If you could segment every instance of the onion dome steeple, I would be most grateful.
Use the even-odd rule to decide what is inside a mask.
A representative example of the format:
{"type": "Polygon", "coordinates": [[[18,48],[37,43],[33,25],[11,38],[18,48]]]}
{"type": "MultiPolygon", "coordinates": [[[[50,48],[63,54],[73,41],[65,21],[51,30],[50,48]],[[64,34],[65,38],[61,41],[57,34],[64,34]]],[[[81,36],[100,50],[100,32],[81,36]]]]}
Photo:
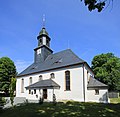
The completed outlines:
{"type": "Polygon", "coordinates": [[[53,53],[53,52],[50,48],[50,40],[51,40],[48,33],[45,28],[45,25],[43,25],[43,27],[39,33],[38,37],[37,35],[38,43],[38,47],[34,49],[35,53],[34,63],[35,62],[36,63],[40,63],[44,61],[45,61],[45,60],[49,55],[53,53]]]}
{"type": "Polygon", "coordinates": [[[48,36],[49,35],[44,26],[41,31],[40,30],[39,35],[44,35],[48,36]]]}
{"type": "Polygon", "coordinates": [[[44,26],[39,33],[38,38],[37,36],[38,42],[38,46],[46,45],[46,46],[50,47],[50,38],[48,33],[45,28],[44,26]]]}

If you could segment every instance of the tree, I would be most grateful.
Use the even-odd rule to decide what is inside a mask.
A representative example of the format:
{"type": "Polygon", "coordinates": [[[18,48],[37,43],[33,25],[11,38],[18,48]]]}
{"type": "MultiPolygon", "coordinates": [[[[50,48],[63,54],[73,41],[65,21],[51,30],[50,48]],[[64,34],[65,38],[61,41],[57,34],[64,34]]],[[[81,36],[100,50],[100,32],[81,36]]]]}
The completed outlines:
{"type": "Polygon", "coordinates": [[[0,90],[5,92],[6,95],[8,95],[10,87],[11,81],[12,78],[16,78],[16,68],[13,61],[11,59],[7,57],[4,57],[0,58],[0,90]]]}
{"type": "Polygon", "coordinates": [[[80,1],[84,1],[85,6],[87,6],[90,12],[91,11],[97,9],[99,13],[100,12],[101,12],[107,3],[110,4],[111,1],[113,4],[113,0],[82,0],[80,1]]]}
{"type": "Polygon", "coordinates": [[[16,88],[16,78],[11,77],[13,78],[11,78],[10,89],[10,96],[11,104],[13,107],[14,99],[14,92],[16,88]]]}
{"type": "Polygon", "coordinates": [[[5,99],[2,97],[0,97],[0,109],[2,109],[5,103],[5,99]]]}
{"type": "Polygon", "coordinates": [[[92,61],[92,68],[95,74],[95,78],[104,83],[108,85],[109,86],[109,90],[115,90],[120,91],[120,58],[119,58],[113,55],[115,54],[112,53],[109,53],[105,54],[101,54],[94,57],[92,61]]]}

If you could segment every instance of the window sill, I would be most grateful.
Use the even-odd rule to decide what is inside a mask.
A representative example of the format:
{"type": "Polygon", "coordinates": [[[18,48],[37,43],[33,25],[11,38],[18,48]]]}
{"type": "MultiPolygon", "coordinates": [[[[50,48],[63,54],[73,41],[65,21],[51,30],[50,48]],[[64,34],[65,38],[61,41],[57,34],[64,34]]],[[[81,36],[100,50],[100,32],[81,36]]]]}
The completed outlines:
{"type": "Polygon", "coordinates": [[[66,91],[72,91],[70,90],[63,90],[66,91]]]}

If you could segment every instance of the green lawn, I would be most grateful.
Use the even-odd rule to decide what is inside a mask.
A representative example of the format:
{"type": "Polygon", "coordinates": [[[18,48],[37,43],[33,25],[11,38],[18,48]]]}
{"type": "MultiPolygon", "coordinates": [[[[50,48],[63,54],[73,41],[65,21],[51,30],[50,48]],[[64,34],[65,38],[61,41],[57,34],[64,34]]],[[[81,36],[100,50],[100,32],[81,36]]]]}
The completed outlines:
{"type": "Polygon", "coordinates": [[[111,98],[110,101],[112,103],[116,103],[114,104],[120,103],[120,98],[111,98]]]}
{"type": "Polygon", "coordinates": [[[41,105],[32,103],[30,104],[26,104],[12,108],[7,109],[3,110],[0,111],[0,117],[120,117],[120,104],[110,104],[92,103],[88,103],[72,102],[68,102],[66,103],[57,103],[57,105],[53,105],[52,103],[44,103],[41,105]]]}

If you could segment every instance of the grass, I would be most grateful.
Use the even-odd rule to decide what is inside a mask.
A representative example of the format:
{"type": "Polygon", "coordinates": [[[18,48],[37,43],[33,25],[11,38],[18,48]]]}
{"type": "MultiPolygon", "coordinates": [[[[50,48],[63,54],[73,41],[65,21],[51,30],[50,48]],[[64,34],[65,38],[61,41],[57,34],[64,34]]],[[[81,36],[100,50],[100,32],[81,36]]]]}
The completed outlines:
{"type": "Polygon", "coordinates": [[[55,105],[52,104],[54,103],[44,103],[41,105],[32,103],[28,104],[23,104],[20,106],[13,107],[8,109],[1,110],[0,115],[0,117],[32,117],[114,117],[120,117],[120,104],[111,104],[93,103],[88,103],[72,102],[69,102],[65,103],[58,103],[55,105]]]}
{"type": "Polygon", "coordinates": [[[112,103],[116,103],[114,104],[120,103],[120,98],[111,98],[110,101],[112,103]]]}

